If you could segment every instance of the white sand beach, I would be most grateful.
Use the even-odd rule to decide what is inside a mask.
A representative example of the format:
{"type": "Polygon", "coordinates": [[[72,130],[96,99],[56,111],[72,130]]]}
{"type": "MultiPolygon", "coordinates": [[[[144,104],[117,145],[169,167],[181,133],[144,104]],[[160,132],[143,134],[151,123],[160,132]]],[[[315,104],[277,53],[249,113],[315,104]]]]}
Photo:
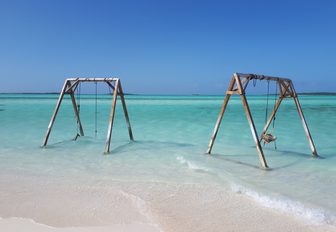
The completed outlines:
{"type": "Polygon", "coordinates": [[[123,231],[127,232],[144,231],[152,232],[163,231],[171,232],[196,231],[322,231],[336,231],[334,227],[306,221],[297,216],[262,206],[246,195],[238,192],[231,192],[217,185],[184,184],[164,183],[104,181],[88,186],[84,186],[80,179],[76,180],[59,179],[44,177],[18,177],[0,176],[0,187],[7,190],[0,193],[0,214],[2,218],[0,222],[0,231],[13,232],[59,232],[70,232],[79,231],[90,232],[123,231]]]}

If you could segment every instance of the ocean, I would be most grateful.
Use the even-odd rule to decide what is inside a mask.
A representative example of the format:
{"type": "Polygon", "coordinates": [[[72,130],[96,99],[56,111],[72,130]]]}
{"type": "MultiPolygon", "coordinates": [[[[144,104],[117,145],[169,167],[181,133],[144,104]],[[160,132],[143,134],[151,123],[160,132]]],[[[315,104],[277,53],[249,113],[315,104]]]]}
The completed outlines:
{"type": "MultiPolygon", "coordinates": [[[[259,204],[298,216],[310,223],[336,225],[336,96],[299,96],[300,102],[320,158],[316,159],[312,157],[311,151],[293,100],[285,99],[277,112],[273,134],[277,136],[277,150],[272,143],[264,146],[264,153],[270,170],[263,170],[260,166],[257,152],[240,98],[232,96],[225,114],[211,155],[205,153],[225,96],[164,96],[126,95],[126,101],[135,141],[130,142],[120,100],[118,99],[111,143],[111,154],[104,155],[104,149],[111,105],[111,95],[98,95],[96,112],[94,95],[81,95],[81,109],[80,116],[86,136],[73,140],[78,131],[71,102],[68,96],[64,99],[51,134],[47,148],[40,148],[58,97],[58,94],[0,94],[0,176],[5,177],[31,177],[57,178],[65,181],[72,180],[79,180],[83,183],[107,183],[111,180],[154,183],[161,182],[180,184],[193,183],[206,185],[210,183],[221,185],[229,191],[247,195],[259,204]]],[[[247,96],[258,132],[262,130],[265,119],[266,96],[247,96]]],[[[0,182],[3,196],[5,197],[5,182],[0,182]]],[[[273,108],[273,99],[269,103],[269,113],[273,108]]]]}

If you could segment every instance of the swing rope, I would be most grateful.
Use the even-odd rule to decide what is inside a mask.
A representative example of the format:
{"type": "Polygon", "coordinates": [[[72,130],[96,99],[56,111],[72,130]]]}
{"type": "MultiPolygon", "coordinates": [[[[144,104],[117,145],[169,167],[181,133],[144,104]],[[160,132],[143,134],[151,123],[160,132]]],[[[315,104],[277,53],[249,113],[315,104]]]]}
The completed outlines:
{"type": "Polygon", "coordinates": [[[79,114],[80,112],[80,108],[81,94],[81,83],[79,83],[77,90],[77,97],[78,101],[77,102],[77,108],[79,114]]]}
{"type": "MultiPolygon", "coordinates": [[[[276,108],[276,106],[278,95],[278,89],[277,82],[275,82],[275,89],[274,102],[274,106],[273,110],[277,109],[276,108]]],[[[276,112],[275,112],[272,124],[273,130],[275,126],[276,115],[276,112]]]]}
{"type": "Polygon", "coordinates": [[[256,87],[257,81],[257,79],[253,79],[253,87],[256,87]]]}
{"type": "MultiPolygon", "coordinates": [[[[276,116],[276,112],[275,110],[276,108],[277,97],[278,93],[278,89],[277,82],[275,82],[275,92],[274,101],[274,105],[273,109],[275,112],[274,117],[273,116],[272,127],[272,131],[274,131],[275,127],[276,116]]],[[[274,140],[274,149],[277,150],[276,140],[274,140]]]]}
{"type": "Polygon", "coordinates": [[[97,82],[95,82],[95,139],[97,136],[97,116],[98,112],[97,101],[97,92],[98,94],[97,87],[97,82]]]}
{"type": "Polygon", "coordinates": [[[270,80],[267,80],[267,96],[266,101],[265,116],[265,123],[267,123],[268,114],[269,102],[269,96],[270,84],[270,80]]]}
{"type": "MultiPolygon", "coordinates": [[[[277,138],[275,138],[277,137],[271,134],[273,133],[275,126],[275,114],[272,120],[272,131],[268,133],[266,131],[262,136],[263,141],[264,139],[264,145],[267,143],[274,142],[275,149],[277,149],[276,142],[275,142],[277,138]]],[[[268,80],[267,83],[267,96],[266,100],[265,117],[265,124],[267,123],[268,115],[269,102],[270,88],[270,80],[268,80]]],[[[277,84],[276,87],[276,91],[274,99],[274,105],[273,109],[275,110],[276,106],[277,94],[277,84]]]]}

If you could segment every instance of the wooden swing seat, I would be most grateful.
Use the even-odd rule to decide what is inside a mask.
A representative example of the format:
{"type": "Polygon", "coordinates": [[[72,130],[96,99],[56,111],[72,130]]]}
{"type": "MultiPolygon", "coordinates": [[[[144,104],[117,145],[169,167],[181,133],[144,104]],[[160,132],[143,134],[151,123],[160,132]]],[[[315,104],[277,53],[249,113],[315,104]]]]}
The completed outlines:
{"type": "Polygon", "coordinates": [[[269,144],[267,143],[275,142],[277,138],[277,137],[271,134],[271,133],[267,133],[262,135],[262,140],[265,142],[263,143],[269,144]]]}

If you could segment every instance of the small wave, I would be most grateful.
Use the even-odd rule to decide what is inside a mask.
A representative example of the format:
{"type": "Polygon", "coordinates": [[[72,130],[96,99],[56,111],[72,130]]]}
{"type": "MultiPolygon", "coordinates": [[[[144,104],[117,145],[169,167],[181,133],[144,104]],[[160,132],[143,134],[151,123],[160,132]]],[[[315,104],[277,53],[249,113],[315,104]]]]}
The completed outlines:
{"type": "Polygon", "coordinates": [[[141,198],[135,195],[125,192],[121,190],[120,192],[125,198],[129,199],[132,203],[137,209],[140,214],[146,218],[149,224],[153,226],[160,231],[163,231],[158,224],[158,223],[155,222],[154,217],[151,210],[148,206],[146,202],[141,198]]]}
{"type": "Polygon", "coordinates": [[[199,166],[187,160],[183,157],[182,156],[178,156],[177,158],[176,156],[176,160],[177,160],[182,164],[186,165],[189,169],[197,171],[207,172],[210,170],[204,167],[199,166]]]}
{"type": "Polygon", "coordinates": [[[250,197],[256,202],[264,206],[264,207],[276,209],[286,213],[291,213],[296,216],[305,219],[308,224],[317,225],[324,225],[324,224],[336,226],[336,216],[333,214],[322,209],[314,208],[307,207],[301,203],[290,199],[284,198],[276,198],[265,195],[244,187],[236,184],[231,184],[232,191],[237,193],[246,195],[246,196],[250,197]]]}
{"type": "Polygon", "coordinates": [[[83,226],[59,227],[53,227],[45,224],[39,223],[32,219],[26,218],[17,217],[1,218],[0,216],[0,231],[31,231],[54,232],[70,232],[85,231],[89,232],[122,231],[147,231],[164,232],[158,226],[147,223],[136,222],[127,224],[116,224],[105,226],[87,226],[81,227],[83,226]]]}
{"type": "MultiPolygon", "coordinates": [[[[29,225],[36,226],[43,228],[52,229],[57,229],[57,227],[54,227],[46,224],[40,223],[31,218],[17,217],[12,217],[4,218],[0,217],[0,221],[9,221],[7,220],[13,221],[12,225],[18,225],[19,222],[24,224],[25,226],[28,222],[29,225]]],[[[0,224],[1,225],[1,222],[0,224]]],[[[0,227],[1,229],[1,226],[0,227]]]]}

